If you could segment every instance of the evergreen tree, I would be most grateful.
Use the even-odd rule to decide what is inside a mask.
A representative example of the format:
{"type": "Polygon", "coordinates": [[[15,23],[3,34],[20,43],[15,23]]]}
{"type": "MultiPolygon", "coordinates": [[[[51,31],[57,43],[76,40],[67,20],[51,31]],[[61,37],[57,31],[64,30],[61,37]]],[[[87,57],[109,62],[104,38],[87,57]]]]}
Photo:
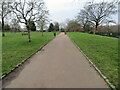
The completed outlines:
{"type": "Polygon", "coordinates": [[[9,25],[7,24],[5,24],[4,27],[4,31],[9,32],[11,29],[9,25]]]}
{"type": "Polygon", "coordinates": [[[50,32],[54,31],[54,26],[51,22],[48,30],[50,32]]]}
{"type": "Polygon", "coordinates": [[[34,21],[29,21],[29,27],[31,31],[36,31],[36,27],[34,21]]]}

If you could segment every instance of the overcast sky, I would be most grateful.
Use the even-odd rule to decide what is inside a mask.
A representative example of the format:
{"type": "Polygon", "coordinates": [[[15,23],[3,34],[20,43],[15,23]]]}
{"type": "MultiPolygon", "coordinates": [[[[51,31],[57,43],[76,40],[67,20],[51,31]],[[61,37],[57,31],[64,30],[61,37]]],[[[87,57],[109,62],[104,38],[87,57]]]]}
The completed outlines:
{"type": "MultiPolygon", "coordinates": [[[[50,15],[51,16],[49,16],[53,23],[54,22],[66,22],[67,19],[75,19],[73,18],[77,15],[81,8],[83,8],[83,7],[86,2],[87,1],[91,1],[93,0],[44,0],[47,7],[49,11],[50,15]]],[[[97,2],[104,1],[102,0],[94,0],[94,2],[97,2]]],[[[104,0],[105,1],[113,1],[111,0],[104,0]]],[[[116,18],[115,16],[114,18],[116,18]]]]}

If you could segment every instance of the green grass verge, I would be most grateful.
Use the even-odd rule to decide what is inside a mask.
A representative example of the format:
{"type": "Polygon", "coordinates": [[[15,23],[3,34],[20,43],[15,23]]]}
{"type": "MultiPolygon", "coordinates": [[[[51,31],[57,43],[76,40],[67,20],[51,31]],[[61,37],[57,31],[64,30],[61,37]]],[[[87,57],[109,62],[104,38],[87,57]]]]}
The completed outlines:
{"type": "MultiPolygon", "coordinates": [[[[2,38],[2,47],[3,45],[2,50],[3,48],[2,57],[3,57],[2,60],[2,75],[4,75],[11,71],[12,69],[16,67],[16,65],[20,63],[25,59],[27,58],[33,53],[47,43],[54,38],[53,33],[51,32],[44,32],[44,36],[42,36],[41,32],[32,32],[31,34],[31,38],[32,42],[29,43],[28,40],[28,36],[26,35],[27,36],[22,36],[21,33],[6,33],[5,32],[6,36],[2,38]]],[[[57,34],[59,34],[58,32],[57,34]]]]}
{"type": "Polygon", "coordinates": [[[2,75],[2,33],[0,31],[0,78],[2,75]]]}
{"type": "Polygon", "coordinates": [[[118,39],[116,38],[106,37],[104,36],[94,35],[83,33],[74,32],[71,32],[67,33],[68,35],[78,46],[91,60],[101,71],[109,80],[112,84],[116,86],[117,89],[118,85],[118,39]]]}

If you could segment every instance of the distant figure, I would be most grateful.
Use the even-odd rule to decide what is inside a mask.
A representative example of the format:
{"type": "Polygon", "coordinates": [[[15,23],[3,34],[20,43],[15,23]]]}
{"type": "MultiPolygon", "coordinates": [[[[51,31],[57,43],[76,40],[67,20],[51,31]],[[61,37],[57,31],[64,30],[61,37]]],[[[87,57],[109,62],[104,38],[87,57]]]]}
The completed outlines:
{"type": "Polygon", "coordinates": [[[67,34],[65,30],[64,34],[65,32],[65,36],[67,34]]]}
{"type": "Polygon", "coordinates": [[[56,36],[56,32],[54,32],[54,36],[56,36]]]}

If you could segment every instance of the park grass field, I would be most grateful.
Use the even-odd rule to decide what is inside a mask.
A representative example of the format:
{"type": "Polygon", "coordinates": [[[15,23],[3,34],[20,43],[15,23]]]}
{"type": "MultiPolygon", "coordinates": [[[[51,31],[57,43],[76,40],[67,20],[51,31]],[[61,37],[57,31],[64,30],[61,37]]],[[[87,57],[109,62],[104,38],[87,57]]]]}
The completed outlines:
{"type": "Polygon", "coordinates": [[[0,78],[2,75],[2,33],[0,31],[0,78]]]}
{"type": "Polygon", "coordinates": [[[68,35],[72,41],[74,41],[80,48],[91,60],[100,70],[109,80],[112,84],[116,86],[117,89],[118,85],[118,40],[117,38],[105,37],[106,36],[93,35],[84,33],[74,32],[69,32],[68,35]]]}
{"type": "Polygon", "coordinates": [[[39,49],[44,45],[54,38],[53,33],[51,32],[44,32],[44,36],[42,36],[41,32],[31,32],[31,38],[32,42],[29,43],[28,40],[28,36],[26,35],[27,36],[22,36],[21,33],[6,33],[5,32],[6,36],[2,38],[2,75],[4,75],[11,71],[14,68],[25,59],[29,57],[33,53],[37,50],[39,49]]]}

